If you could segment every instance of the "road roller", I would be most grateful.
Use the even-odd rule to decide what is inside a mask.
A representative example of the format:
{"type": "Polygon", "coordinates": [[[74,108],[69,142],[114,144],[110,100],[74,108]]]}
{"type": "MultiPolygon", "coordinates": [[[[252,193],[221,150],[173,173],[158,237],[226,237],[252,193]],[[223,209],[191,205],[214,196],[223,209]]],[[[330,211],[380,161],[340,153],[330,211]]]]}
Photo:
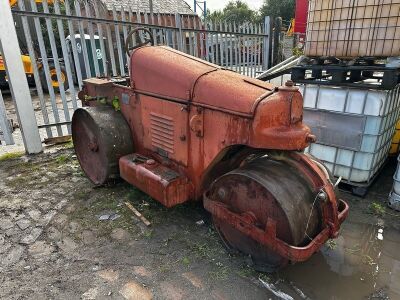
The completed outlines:
{"type": "Polygon", "coordinates": [[[302,151],[317,139],[303,122],[303,97],[290,80],[280,87],[239,74],[165,46],[155,46],[148,29],[136,28],[129,34],[125,46],[129,60],[130,76],[125,85],[108,78],[88,78],[79,94],[83,107],[75,111],[72,121],[72,136],[77,157],[84,172],[94,185],[102,185],[119,177],[146,193],[168,208],[190,201],[201,201],[210,215],[216,230],[228,251],[242,252],[253,260],[255,269],[270,273],[289,264],[305,261],[321,248],[327,240],[338,237],[340,226],[348,214],[348,204],[337,197],[335,180],[320,161],[302,151]],[[148,39],[140,40],[139,30],[147,32],[148,39]]]}

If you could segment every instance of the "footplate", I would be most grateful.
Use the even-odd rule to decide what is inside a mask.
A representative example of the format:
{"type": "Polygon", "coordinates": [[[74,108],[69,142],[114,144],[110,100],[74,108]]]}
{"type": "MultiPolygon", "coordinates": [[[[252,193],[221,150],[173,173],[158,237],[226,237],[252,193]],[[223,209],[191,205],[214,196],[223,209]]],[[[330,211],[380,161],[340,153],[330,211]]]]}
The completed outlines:
{"type": "Polygon", "coordinates": [[[190,181],[185,177],[179,174],[173,170],[164,166],[153,159],[145,157],[139,154],[131,154],[120,158],[119,163],[120,175],[123,179],[130,183],[160,202],[167,207],[172,207],[176,205],[187,201],[191,198],[193,189],[190,181]]]}

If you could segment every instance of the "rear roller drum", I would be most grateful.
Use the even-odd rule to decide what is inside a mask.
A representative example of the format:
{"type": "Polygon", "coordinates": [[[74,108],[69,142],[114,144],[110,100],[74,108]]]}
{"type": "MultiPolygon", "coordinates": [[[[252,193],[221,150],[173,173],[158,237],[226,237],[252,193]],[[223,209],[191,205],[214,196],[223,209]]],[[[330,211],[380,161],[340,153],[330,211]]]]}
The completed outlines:
{"type": "Polygon", "coordinates": [[[121,113],[108,106],[100,106],[98,107],[90,107],[78,109],[74,113],[72,121],[72,135],[74,146],[78,160],[83,170],[90,180],[97,185],[101,185],[105,183],[109,180],[119,176],[119,158],[128,154],[133,153],[133,143],[130,129],[128,124],[121,113]]]}
{"type": "MultiPolygon", "coordinates": [[[[253,160],[243,166],[220,177],[212,185],[209,195],[210,200],[221,202],[227,205],[231,211],[243,216],[257,227],[264,230],[266,228],[267,218],[271,218],[276,221],[276,236],[290,245],[301,246],[307,244],[320,230],[320,212],[318,208],[312,206],[315,196],[312,191],[310,183],[304,178],[304,174],[285,159],[275,160],[269,157],[265,156],[253,160]]],[[[244,234],[229,224],[213,216],[214,225],[224,244],[230,251],[237,250],[251,256],[255,269],[265,272],[273,272],[289,263],[287,258],[283,257],[244,234]]]]}

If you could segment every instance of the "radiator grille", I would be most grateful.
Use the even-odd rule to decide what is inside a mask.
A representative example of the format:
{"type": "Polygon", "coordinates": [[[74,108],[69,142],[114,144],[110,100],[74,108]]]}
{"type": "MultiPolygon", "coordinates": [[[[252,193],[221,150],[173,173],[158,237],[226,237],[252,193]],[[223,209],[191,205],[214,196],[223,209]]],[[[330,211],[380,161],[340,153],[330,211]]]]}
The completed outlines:
{"type": "Polygon", "coordinates": [[[169,153],[174,154],[174,123],[172,118],[167,116],[154,113],[150,113],[151,129],[151,140],[152,146],[159,148],[169,153]]]}

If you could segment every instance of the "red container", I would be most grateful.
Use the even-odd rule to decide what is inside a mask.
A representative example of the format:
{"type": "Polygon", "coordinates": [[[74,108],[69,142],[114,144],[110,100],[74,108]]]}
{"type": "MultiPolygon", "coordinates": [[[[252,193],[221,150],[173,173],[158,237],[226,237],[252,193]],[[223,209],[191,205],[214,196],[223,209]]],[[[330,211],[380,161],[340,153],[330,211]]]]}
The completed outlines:
{"type": "Polygon", "coordinates": [[[300,34],[304,36],[306,32],[307,23],[308,9],[308,0],[296,0],[295,22],[294,28],[294,32],[300,34]]]}

